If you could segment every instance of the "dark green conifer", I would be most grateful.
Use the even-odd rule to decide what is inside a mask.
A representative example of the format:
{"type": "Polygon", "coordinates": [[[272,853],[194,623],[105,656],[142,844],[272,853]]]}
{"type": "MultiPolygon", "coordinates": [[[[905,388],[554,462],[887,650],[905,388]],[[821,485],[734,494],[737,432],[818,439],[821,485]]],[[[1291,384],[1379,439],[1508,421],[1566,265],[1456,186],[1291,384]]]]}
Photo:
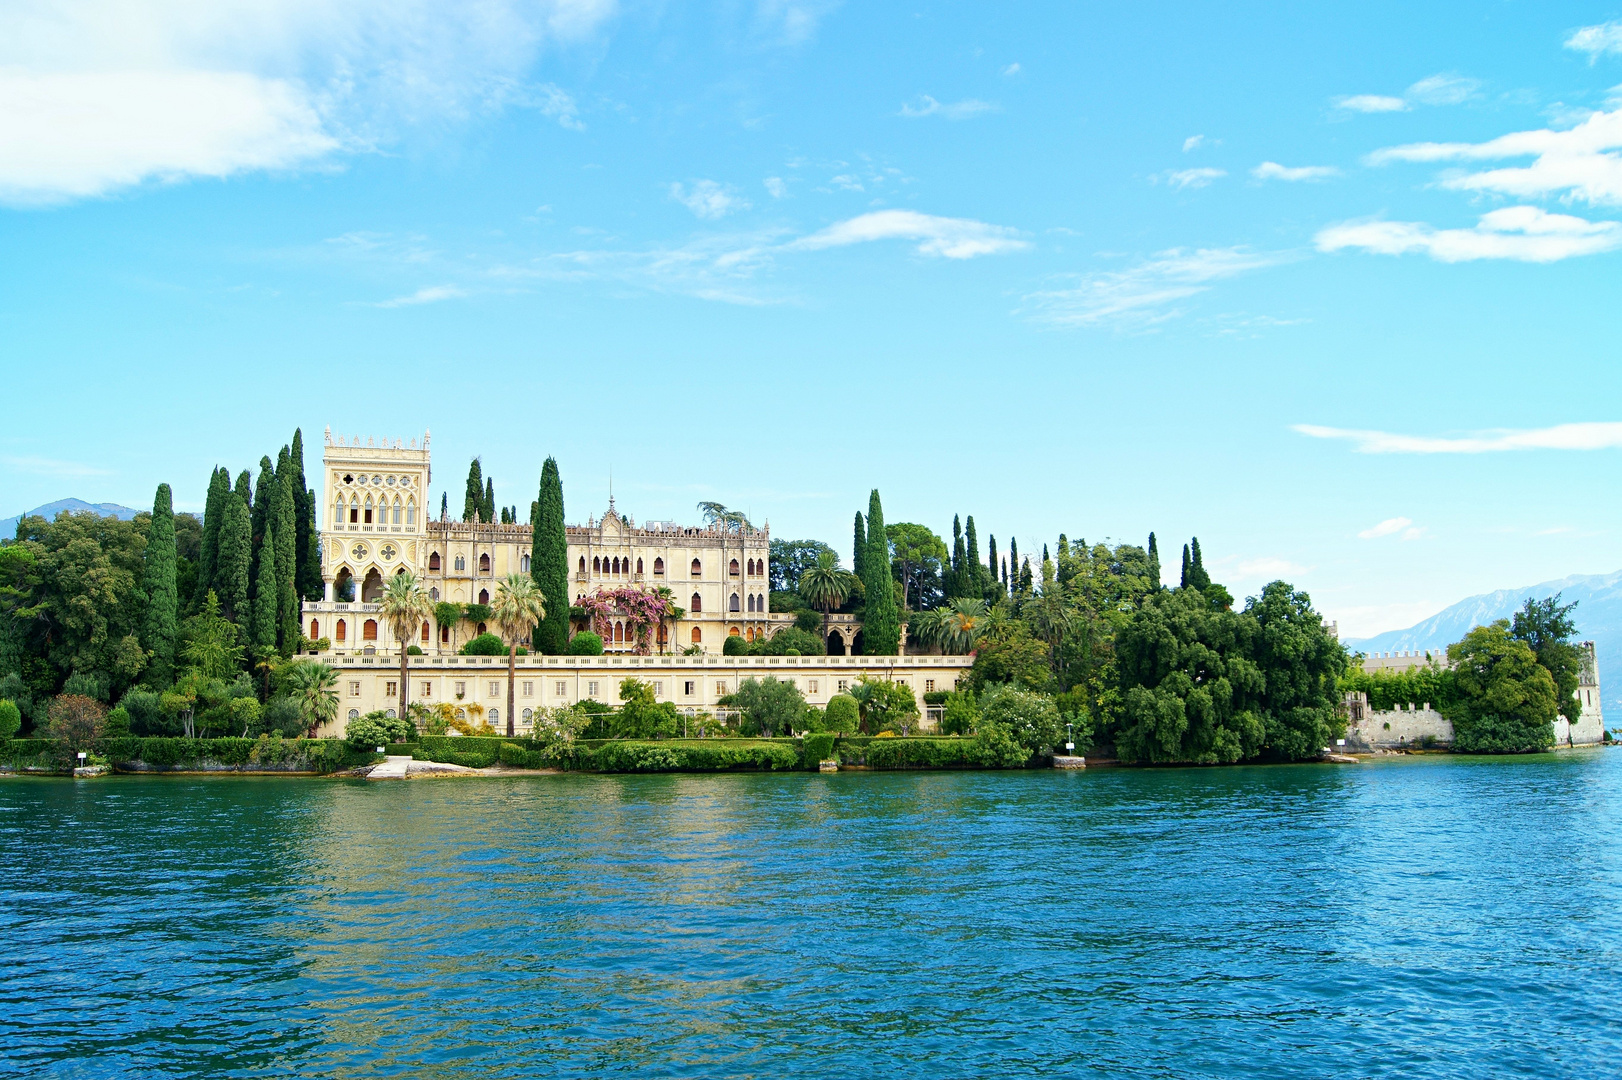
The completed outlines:
{"type": "Polygon", "coordinates": [[[483,482],[481,460],[476,457],[471,462],[466,484],[463,521],[472,522],[480,520],[483,503],[483,482]]]}
{"type": "Polygon", "coordinates": [[[160,690],[166,690],[172,682],[178,625],[178,598],[176,590],[177,555],[171,489],[168,484],[160,484],[156,491],[151,524],[144,556],[142,587],[147,604],[140,637],[141,646],[151,654],[145,674],[148,685],[160,690]]]}
{"type": "MultiPolygon", "coordinates": [[[[276,578],[276,569],[274,525],[267,512],[267,532],[261,539],[261,550],[251,601],[248,639],[253,647],[253,656],[265,659],[276,652],[278,611],[280,598],[276,578]]],[[[267,482],[261,479],[261,489],[267,482]]]]}
{"type": "Polygon", "coordinates": [[[1150,584],[1153,589],[1161,588],[1160,575],[1161,571],[1157,540],[1154,532],[1150,532],[1148,543],[1148,554],[1150,566],[1150,584]]]}
{"type": "Polygon", "coordinates": [[[868,550],[865,561],[866,604],[863,619],[864,652],[870,655],[896,655],[899,647],[899,613],[895,597],[889,547],[879,492],[872,489],[866,523],[868,542],[868,550]]]}
{"type": "Polygon", "coordinates": [[[853,571],[858,578],[866,582],[865,572],[867,553],[867,536],[864,526],[864,520],[861,511],[855,513],[853,545],[853,571]]]}
{"type": "Polygon", "coordinates": [[[1190,559],[1189,546],[1185,543],[1182,550],[1182,561],[1180,577],[1180,587],[1188,587],[1189,583],[1190,571],[1191,564],[1190,559]]]}
{"type": "Polygon", "coordinates": [[[274,538],[274,545],[267,549],[273,552],[277,590],[276,619],[278,645],[283,656],[290,657],[296,649],[300,622],[301,610],[295,586],[296,561],[295,540],[297,530],[292,486],[293,472],[289,461],[281,474],[275,477],[270,517],[270,533],[274,538]]]}
{"type": "Polygon", "coordinates": [[[442,492],[441,521],[447,519],[448,515],[448,492],[442,492]]]}
{"type": "Polygon", "coordinates": [[[1198,538],[1191,538],[1190,551],[1190,563],[1187,583],[1197,589],[1204,591],[1211,583],[1210,575],[1204,569],[1198,538]]]}
{"type": "Polygon", "coordinates": [[[486,484],[481,506],[481,519],[487,523],[496,521],[495,502],[493,488],[493,478],[486,478],[486,484]]]}
{"type": "Polygon", "coordinates": [[[316,498],[314,490],[309,488],[305,468],[301,429],[296,429],[290,450],[291,474],[291,485],[294,497],[295,526],[293,543],[295,554],[294,589],[297,596],[304,599],[321,599],[323,584],[321,578],[319,534],[316,524],[316,498]]]}
{"type": "MultiPolygon", "coordinates": [[[[217,576],[219,586],[216,590],[225,617],[241,627],[245,625],[248,614],[249,594],[249,572],[252,560],[252,542],[250,513],[247,502],[236,492],[225,498],[219,542],[217,576]]],[[[239,486],[245,486],[240,479],[239,486]]]]}
{"type": "Polygon", "coordinates": [[[994,600],[996,591],[999,585],[998,569],[999,565],[998,551],[994,534],[988,536],[988,557],[987,590],[982,597],[989,603],[994,600]]]}
{"type": "Polygon", "coordinates": [[[567,651],[569,640],[569,592],[566,532],[560,474],[555,458],[549,456],[543,465],[538,496],[532,516],[531,574],[542,595],[546,614],[535,630],[534,645],[545,654],[561,654],[567,651]]]}
{"type": "Polygon", "coordinates": [[[981,563],[975,523],[972,515],[968,515],[965,524],[966,561],[964,574],[965,578],[962,584],[963,596],[974,598],[984,597],[987,576],[985,566],[981,563]]]}
{"type": "Polygon", "coordinates": [[[195,594],[191,599],[191,610],[199,610],[206,595],[215,585],[218,543],[221,522],[224,511],[224,498],[230,494],[230,479],[228,471],[222,467],[216,467],[211,474],[206,500],[196,577],[195,594]]]}

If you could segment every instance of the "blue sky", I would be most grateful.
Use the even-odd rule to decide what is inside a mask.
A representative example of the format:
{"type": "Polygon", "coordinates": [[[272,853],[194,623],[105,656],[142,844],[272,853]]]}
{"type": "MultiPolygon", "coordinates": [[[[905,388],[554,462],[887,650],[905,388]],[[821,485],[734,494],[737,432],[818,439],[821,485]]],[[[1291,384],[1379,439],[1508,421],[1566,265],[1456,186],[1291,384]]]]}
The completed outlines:
{"type": "Polygon", "coordinates": [[[1176,544],[1197,533],[1215,574],[1241,596],[1280,575],[1305,588],[1346,633],[1402,627],[1468,593],[1622,566],[1617,472],[1622,169],[1622,7],[1587,4],[1147,4],[859,5],[790,0],[683,5],[585,0],[521,3],[32,0],[0,12],[0,339],[10,419],[0,434],[0,515],[68,495],[142,505],[165,479],[194,508],[216,461],[240,470],[302,426],[318,450],[320,431],[434,438],[436,490],[459,488],[469,457],[480,454],[503,502],[528,506],[546,453],[559,456],[571,519],[602,510],[611,469],[619,506],[642,518],[694,519],[699,498],[744,507],[782,536],[815,536],[848,548],[851,515],[878,486],[889,516],[948,531],[954,511],[1027,551],[1059,534],[1176,544]]]}

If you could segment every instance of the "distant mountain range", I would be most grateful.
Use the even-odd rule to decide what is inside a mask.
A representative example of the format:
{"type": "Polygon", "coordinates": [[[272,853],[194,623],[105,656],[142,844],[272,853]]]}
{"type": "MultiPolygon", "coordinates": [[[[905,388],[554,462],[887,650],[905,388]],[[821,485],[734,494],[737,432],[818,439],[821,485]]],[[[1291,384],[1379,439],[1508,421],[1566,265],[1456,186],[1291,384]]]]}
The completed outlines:
{"type": "Polygon", "coordinates": [[[0,520],[0,537],[10,539],[15,537],[17,526],[23,516],[41,516],[53,521],[58,513],[65,510],[76,512],[87,511],[131,521],[138,511],[115,503],[103,503],[91,504],[75,498],[68,498],[43,505],[23,514],[0,520]]]}
{"type": "Polygon", "coordinates": [[[1414,650],[1439,649],[1459,640],[1473,627],[1511,616],[1528,598],[1541,599],[1560,593],[1565,603],[1578,602],[1572,615],[1581,639],[1595,641],[1603,708],[1617,710],[1613,715],[1622,720],[1622,571],[1601,575],[1579,575],[1521,588],[1488,593],[1465,599],[1409,629],[1390,631],[1366,639],[1344,639],[1347,647],[1367,653],[1414,650]]]}

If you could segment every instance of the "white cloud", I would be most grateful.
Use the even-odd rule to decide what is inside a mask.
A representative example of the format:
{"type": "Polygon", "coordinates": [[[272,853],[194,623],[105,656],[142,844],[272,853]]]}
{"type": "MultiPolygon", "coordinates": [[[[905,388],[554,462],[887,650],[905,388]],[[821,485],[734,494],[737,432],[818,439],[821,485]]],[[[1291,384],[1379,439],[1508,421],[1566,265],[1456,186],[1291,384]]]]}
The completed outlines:
{"type": "Polygon", "coordinates": [[[1206,141],[1206,137],[1202,134],[1196,134],[1185,139],[1182,145],[1182,149],[1185,153],[1190,152],[1198,148],[1206,141]]]}
{"type": "Polygon", "coordinates": [[[1384,113],[1405,111],[1410,107],[1403,98],[1379,95],[1363,94],[1338,97],[1333,100],[1333,104],[1338,108],[1345,110],[1366,113],[1384,113]]]}
{"type": "Polygon", "coordinates": [[[957,259],[1025,250],[1030,246],[1015,230],[970,219],[940,217],[907,210],[885,210],[866,214],[832,225],[816,233],[785,245],[785,250],[817,250],[887,239],[917,240],[919,254],[957,259]]]}
{"type": "Polygon", "coordinates": [[[719,219],[734,211],[748,209],[751,204],[728,188],[710,180],[695,181],[689,189],[678,183],[672,183],[669,189],[671,198],[685,206],[698,218],[710,220],[719,219]]]}
{"type": "Polygon", "coordinates": [[[788,188],[786,182],[780,177],[768,177],[763,182],[769,194],[775,199],[781,199],[788,196],[788,188]]]}
{"type": "Polygon", "coordinates": [[[1014,62],[1003,68],[1001,73],[1005,76],[1010,77],[1016,75],[1021,72],[1021,66],[1019,62],[1014,62]]]}
{"type": "Polygon", "coordinates": [[[967,99],[954,103],[943,103],[928,95],[920,95],[916,104],[908,103],[902,105],[899,115],[910,118],[919,118],[931,116],[940,116],[949,120],[964,120],[995,110],[996,106],[990,103],[974,99],[967,99]]]}
{"type": "Polygon", "coordinates": [[[313,0],[42,0],[0,6],[0,200],[35,205],[100,195],[139,183],[310,166],[345,150],[366,150],[421,122],[512,105],[536,108],[567,126],[579,125],[572,99],[554,86],[527,87],[522,78],[543,44],[593,33],[613,13],[614,0],[460,0],[370,0],[342,5],[313,0]]]}
{"type": "Polygon", "coordinates": [[[1351,441],[1357,453],[1470,454],[1530,450],[1562,450],[1581,451],[1622,448],[1622,422],[1577,422],[1536,429],[1499,429],[1463,436],[1411,436],[1372,430],[1345,429],[1305,424],[1294,425],[1292,430],[1314,438],[1351,441]]]}
{"type": "Polygon", "coordinates": [[[1176,316],[1175,302],[1207,291],[1215,282],[1280,263],[1284,257],[1235,247],[1222,249],[1170,250],[1129,269],[1075,276],[1071,287],[1039,292],[1027,296],[1038,320],[1057,326],[1080,327],[1111,323],[1142,326],[1176,316]]]}
{"type": "Polygon", "coordinates": [[[115,475],[111,470],[70,461],[34,456],[7,456],[0,459],[8,467],[18,472],[48,477],[73,478],[115,475]]]}
{"type": "Polygon", "coordinates": [[[441,285],[421,288],[411,294],[380,302],[373,306],[383,308],[393,308],[417,305],[464,297],[467,295],[465,291],[453,285],[441,285]]]}
{"type": "Polygon", "coordinates": [[[837,0],[759,0],[755,14],[755,28],[758,35],[779,44],[788,45],[803,44],[814,37],[822,19],[840,5],[837,0]]]}
{"type": "Polygon", "coordinates": [[[1209,167],[1201,167],[1182,170],[1169,170],[1159,176],[1170,186],[1180,190],[1191,188],[1197,189],[1208,185],[1214,181],[1227,175],[1225,170],[1209,167]]]}
{"type": "Polygon", "coordinates": [[[1564,47],[1571,50],[1588,53],[1591,65],[1602,55],[1609,53],[1622,55],[1622,21],[1612,21],[1607,23],[1579,28],[1564,43],[1564,47]]]}
{"type": "Polygon", "coordinates": [[[1562,195],[1594,205],[1622,204],[1622,159],[1615,153],[1622,148],[1622,108],[1608,112],[1595,112],[1569,130],[1542,129],[1512,133],[1483,143],[1418,143],[1382,149],[1368,156],[1369,164],[1380,165],[1396,161],[1415,162],[1469,161],[1534,157],[1528,166],[1493,169],[1444,178],[1440,186],[1456,190],[1485,191],[1520,197],[1562,195]]]}
{"type": "Polygon", "coordinates": [[[1340,169],[1330,166],[1311,166],[1287,167],[1275,162],[1268,161],[1260,164],[1251,171],[1254,177],[1265,180],[1275,179],[1289,182],[1316,181],[1339,175],[1340,169]]]}
{"type": "Polygon", "coordinates": [[[1412,520],[1406,517],[1393,517],[1382,521],[1377,524],[1358,533],[1358,537],[1362,539],[1372,539],[1386,537],[1402,531],[1412,526],[1412,520]]]}
{"type": "Polygon", "coordinates": [[[1592,221],[1568,215],[1551,214],[1536,207],[1516,205],[1483,214],[1474,228],[1438,230],[1424,223],[1373,220],[1346,222],[1322,229],[1315,238],[1317,248],[1327,253],[1354,247],[1375,254],[1396,255],[1418,252],[1447,263],[1485,259],[1504,259],[1543,263],[1622,248],[1622,222],[1592,221]]]}
{"type": "Polygon", "coordinates": [[[1476,95],[1481,85],[1479,80],[1448,74],[1438,74],[1420,80],[1409,87],[1405,95],[1408,100],[1428,105],[1454,105],[1463,103],[1476,95]]]}

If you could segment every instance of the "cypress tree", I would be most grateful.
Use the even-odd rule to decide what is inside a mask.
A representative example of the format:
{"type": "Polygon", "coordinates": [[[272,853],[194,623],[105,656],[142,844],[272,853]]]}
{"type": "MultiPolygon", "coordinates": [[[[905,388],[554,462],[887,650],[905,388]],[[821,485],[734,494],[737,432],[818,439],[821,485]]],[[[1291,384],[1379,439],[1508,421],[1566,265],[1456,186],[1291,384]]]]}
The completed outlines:
{"type": "Polygon", "coordinates": [[[960,516],[954,513],[953,528],[953,539],[949,554],[949,566],[943,567],[943,595],[949,600],[963,595],[965,549],[963,542],[960,516]]]}
{"type": "Polygon", "coordinates": [[[250,523],[256,570],[258,556],[269,521],[271,498],[274,490],[275,468],[268,455],[262,457],[250,505],[252,510],[250,523]]]}
{"type": "Polygon", "coordinates": [[[1190,552],[1189,584],[1202,591],[1211,585],[1210,575],[1204,570],[1199,543],[1197,537],[1191,539],[1190,552]]]}
{"type": "Polygon", "coordinates": [[[866,605],[863,620],[864,652],[870,655],[897,655],[899,643],[899,615],[894,593],[889,547],[879,492],[874,488],[871,493],[867,521],[868,550],[865,562],[866,576],[866,605]]]}
{"type": "Polygon", "coordinates": [[[1019,560],[1017,541],[1017,537],[1011,537],[1009,543],[1009,565],[1012,569],[1012,579],[1005,573],[1005,581],[1011,586],[1017,588],[1019,560]]]}
{"type": "Polygon", "coordinates": [[[533,527],[538,523],[539,517],[538,511],[539,501],[535,500],[531,504],[529,515],[526,523],[533,527]]]}
{"type": "Polygon", "coordinates": [[[1028,595],[1032,591],[1033,581],[1032,569],[1028,556],[1024,561],[1021,568],[1019,579],[1019,586],[1020,592],[1024,595],[1028,595]]]}
{"type": "Polygon", "coordinates": [[[989,603],[992,599],[992,594],[998,584],[998,571],[999,561],[994,533],[988,537],[988,574],[987,591],[982,595],[989,603]]]}
{"type": "Polygon", "coordinates": [[[1001,584],[1005,594],[1009,585],[1008,570],[1008,564],[1006,558],[1001,563],[1001,584]]]}
{"type": "Polygon", "coordinates": [[[448,492],[442,492],[441,518],[442,522],[448,518],[448,492]]]}
{"type": "Polygon", "coordinates": [[[856,576],[866,584],[865,572],[867,551],[867,542],[863,516],[859,510],[855,515],[854,524],[853,551],[853,569],[856,576]]]}
{"type": "Polygon", "coordinates": [[[191,601],[191,608],[195,610],[200,608],[207,594],[213,587],[216,576],[218,542],[225,497],[230,494],[230,480],[228,471],[222,467],[216,467],[211,474],[205,507],[196,580],[195,594],[191,601]]]}
{"type": "Polygon", "coordinates": [[[486,478],[486,485],[481,508],[481,519],[487,523],[496,521],[495,510],[495,504],[493,488],[493,478],[486,478]]]}
{"type": "Polygon", "coordinates": [[[157,488],[144,560],[142,587],[147,603],[140,639],[142,647],[151,653],[146,674],[148,684],[159,690],[167,689],[172,682],[178,623],[178,598],[176,590],[177,557],[171,487],[161,483],[157,488]]]}
{"type": "Polygon", "coordinates": [[[295,563],[293,587],[296,595],[301,598],[319,599],[322,591],[320,559],[319,533],[316,527],[316,499],[314,490],[309,488],[305,468],[301,429],[296,429],[290,451],[291,475],[290,479],[294,500],[295,522],[293,540],[295,563]]]}
{"type": "MultiPolygon", "coordinates": [[[[242,628],[248,616],[249,588],[249,572],[252,559],[252,544],[250,512],[246,502],[239,494],[233,493],[225,499],[219,541],[217,575],[219,586],[216,590],[225,616],[242,628]]],[[[243,485],[239,477],[239,487],[243,485]]]]}
{"type": "Polygon", "coordinates": [[[533,529],[532,535],[531,574],[544,598],[546,616],[536,627],[534,641],[536,648],[547,654],[562,654],[568,650],[570,596],[568,579],[567,542],[560,474],[555,458],[549,456],[543,465],[538,496],[532,515],[533,529]]]}
{"type": "Polygon", "coordinates": [[[966,553],[964,593],[967,597],[978,598],[983,597],[986,585],[986,570],[980,559],[976,529],[973,515],[966,517],[965,531],[966,553]]]}
{"type": "Polygon", "coordinates": [[[467,522],[479,521],[483,503],[483,479],[480,459],[476,457],[471,462],[466,483],[463,520],[467,522]]]}
{"type": "Polygon", "coordinates": [[[1182,550],[1182,562],[1180,578],[1180,587],[1187,587],[1189,584],[1190,570],[1190,559],[1189,546],[1185,543],[1182,550]]]}
{"type": "Polygon", "coordinates": [[[266,536],[274,536],[274,545],[266,549],[273,553],[277,590],[276,616],[278,643],[283,657],[291,657],[297,644],[301,611],[295,586],[296,558],[295,544],[296,528],[291,466],[289,462],[275,481],[270,518],[271,530],[266,536]]]}
{"type": "Polygon", "coordinates": [[[1160,575],[1161,571],[1157,540],[1154,532],[1150,532],[1148,543],[1148,553],[1150,569],[1151,588],[1158,590],[1161,586],[1160,575]]]}
{"type": "Polygon", "coordinates": [[[265,658],[276,652],[277,625],[279,594],[276,577],[276,568],[274,528],[267,517],[267,532],[260,542],[262,552],[255,577],[248,626],[248,638],[254,647],[253,654],[256,658],[265,658]]]}

